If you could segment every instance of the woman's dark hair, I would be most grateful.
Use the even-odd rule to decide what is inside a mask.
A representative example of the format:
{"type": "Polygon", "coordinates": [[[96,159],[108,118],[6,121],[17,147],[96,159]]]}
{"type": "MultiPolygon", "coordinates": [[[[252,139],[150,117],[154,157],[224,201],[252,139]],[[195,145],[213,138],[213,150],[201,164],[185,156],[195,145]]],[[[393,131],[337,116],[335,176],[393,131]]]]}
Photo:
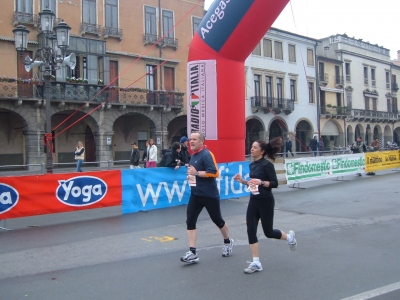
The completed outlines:
{"type": "Polygon", "coordinates": [[[176,151],[181,148],[181,146],[179,142],[175,142],[171,145],[173,146],[171,147],[173,151],[176,151]]]}
{"type": "Polygon", "coordinates": [[[280,137],[276,137],[272,139],[271,139],[269,143],[264,142],[266,141],[258,140],[254,141],[257,142],[259,145],[262,151],[264,151],[263,156],[265,157],[266,155],[269,159],[274,160],[276,159],[276,154],[281,150],[282,146],[282,138],[280,137]]]}

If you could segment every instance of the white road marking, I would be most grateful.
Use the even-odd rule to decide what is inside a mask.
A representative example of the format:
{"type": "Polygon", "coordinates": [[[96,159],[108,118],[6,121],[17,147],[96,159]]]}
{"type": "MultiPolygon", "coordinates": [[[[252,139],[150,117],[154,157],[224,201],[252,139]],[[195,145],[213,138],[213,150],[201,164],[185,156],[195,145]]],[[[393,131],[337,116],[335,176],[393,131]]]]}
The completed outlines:
{"type": "Polygon", "coordinates": [[[342,299],[343,300],[365,300],[370,299],[374,297],[389,293],[398,289],[400,289],[400,282],[399,282],[392,284],[382,287],[369,291],[350,297],[342,299]]]}

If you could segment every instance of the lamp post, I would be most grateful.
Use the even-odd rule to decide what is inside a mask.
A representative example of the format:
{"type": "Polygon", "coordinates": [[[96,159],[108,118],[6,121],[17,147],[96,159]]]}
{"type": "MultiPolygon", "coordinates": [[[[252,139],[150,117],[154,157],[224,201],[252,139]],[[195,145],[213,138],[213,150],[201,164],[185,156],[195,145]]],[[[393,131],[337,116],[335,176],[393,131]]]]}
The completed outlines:
{"type": "Polygon", "coordinates": [[[75,54],[65,57],[66,50],[69,45],[70,27],[62,21],[58,25],[54,27],[55,14],[51,10],[45,9],[39,13],[40,21],[40,29],[43,34],[43,46],[37,49],[36,53],[33,59],[28,56],[22,59],[23,54],[27,49],[28,36],[29,32],[23,25],[19,25],[13,30],[15,42],[16,50],[22,62],[25,66],[27,73],[34,67],[40,67],[39,71],[43,72],[43,77],[45,86],[46,104],[46,132],[45,136],[46,152],[46,173],[53,173],[53,167],[52,150],[53,148],[51,126],[50,82],[52,77],[52,71],[60,68],[60,64],[65,64],[66,59],[71,69],[75,69],[75,54]]]}

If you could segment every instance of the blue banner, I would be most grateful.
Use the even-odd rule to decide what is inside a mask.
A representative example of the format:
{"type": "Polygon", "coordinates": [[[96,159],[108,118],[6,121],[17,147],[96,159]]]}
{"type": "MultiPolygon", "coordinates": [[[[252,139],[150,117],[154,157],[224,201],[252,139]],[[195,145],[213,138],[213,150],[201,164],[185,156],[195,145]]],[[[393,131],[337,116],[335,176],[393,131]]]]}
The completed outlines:
{"type": "MultiPolygon", "coordinates": [[[[187,167],[182,167],[177,170],[171,168],[131,169],[121,171],[122,181],[122,213],[128,213],[170,207],[187,204],[190,196],[190,187],[187,180],[187,167]]],[[[249,171],[249,162],[238,162],[218,164],[220,176],[217,180],[221,200],[240,197],[250,195],[245,190],[243,185],[234,180],[233,176],[238,173],[247,179],[249,171]]]]}

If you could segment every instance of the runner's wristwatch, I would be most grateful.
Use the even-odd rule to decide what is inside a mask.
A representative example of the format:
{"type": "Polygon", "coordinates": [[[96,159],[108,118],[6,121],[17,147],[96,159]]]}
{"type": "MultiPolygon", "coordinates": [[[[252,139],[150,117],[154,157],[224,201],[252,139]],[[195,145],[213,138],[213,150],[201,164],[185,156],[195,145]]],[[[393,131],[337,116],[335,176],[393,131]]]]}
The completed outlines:
{"type": "Polygon", "coordinates": [[[264,186],[265,185],[265,181],[261,181],[261,184],[259,185],[264,186]]]}
{"type": "Polygon", "coordinates": [[[199,174],[199,172],[197,170],[195,173],[195,176],[198,176],[199,174]]]}

